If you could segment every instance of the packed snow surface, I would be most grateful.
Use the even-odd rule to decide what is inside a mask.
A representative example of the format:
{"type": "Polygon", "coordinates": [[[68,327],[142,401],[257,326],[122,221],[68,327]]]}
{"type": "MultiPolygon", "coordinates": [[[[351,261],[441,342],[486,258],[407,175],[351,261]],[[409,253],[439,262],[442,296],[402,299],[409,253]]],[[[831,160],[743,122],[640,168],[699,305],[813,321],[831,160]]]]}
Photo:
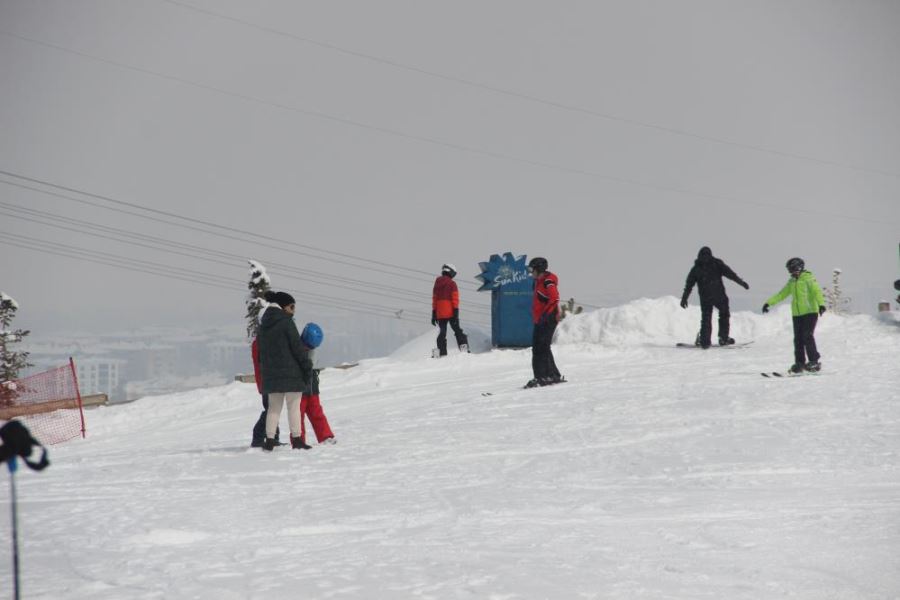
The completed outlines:
{"type": "MultiPolygon", "coordinates": [[[[24,599],[208,598],[217,600],[259,598],[703,599],[883,599],[900,597],[900,328],[867,316],[823,316],[817,336],[824,366],[822,374],[779,380],[761,378],[760,371],[783,370],[793,361],[789,307],[780,307],[768,315],[734,314],[733,338],[755,342],[745,349],[676,349],[674,343],[694,341],[699,313],[695,306],[683,312],[674,298],[660,298],[566,318],[553,351],[568,383],[547,388],[521,390],[530,375],[530,350],[488,350],[484,336],[473,340],[473,353],[432,360],[433,334],[412,342],[393,356],[322,373],[322,402],[339,442],[299,452],[283,446],[270,455],[247,447],[261,405],[254,385],[241,383],[87,411],[88,438],[51,447],[51,466],[41,474],[21,470],[17,476],[24,599]]],[[[11,543],[0,546],[0,581],[11,588],[11,543]]],[[[8,507],[8,486],[2,486],[2,502],[8,507]]]]}

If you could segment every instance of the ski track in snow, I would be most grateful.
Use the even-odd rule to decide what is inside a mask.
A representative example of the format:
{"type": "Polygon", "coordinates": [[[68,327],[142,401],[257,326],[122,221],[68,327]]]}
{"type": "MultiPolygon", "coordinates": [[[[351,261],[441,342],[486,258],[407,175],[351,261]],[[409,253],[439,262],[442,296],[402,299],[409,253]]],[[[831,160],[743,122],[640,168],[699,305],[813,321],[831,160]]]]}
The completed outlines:
{"type": "MultiPolygon", "coordinates": [[[[876,599],[900,598],[900,334],[868,317],[824,318],[817,336],[828,376],[767,381],[758,372],[783,369],[791,360],[790,316],[735,314],[735,337],[754,330],[756,343],[739,351],[683,352],[673,343],[690,339],[695,322],[674,311],[666,325],[642,338],[633,331],[650,307],[660,313],[661,300],[622,306],[638,315],[583,315],[566,323],[554,351],[568,384],[522,391],[530,375],[530,351],[503,351],[429,359],[432,334],[415,342],[402,356],[366,361],[354,369],[322,372],[322,403],[340,443],[300,452],[282,446],[270,455],[246,446],[261,405],[254,386],[241,383],[87,411],[88,437],[50,448],[52,466],[42,474],[22,471],[17,475],[24,597],[35,599],[204,598],[495,598],[876,599]],[[671,330],[671,319],[685,320],[683,330],[671,330]]],[[[9,583],[10,546],[0,547],[3,588],[9,583]]]]}

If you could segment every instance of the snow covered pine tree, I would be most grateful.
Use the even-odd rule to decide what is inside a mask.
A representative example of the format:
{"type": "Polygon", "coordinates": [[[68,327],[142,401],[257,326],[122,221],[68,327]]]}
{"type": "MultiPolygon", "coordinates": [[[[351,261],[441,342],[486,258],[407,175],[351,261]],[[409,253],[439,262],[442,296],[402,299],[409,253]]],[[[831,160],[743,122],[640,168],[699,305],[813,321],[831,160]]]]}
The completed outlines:
{"type": "Polygon", "coordinates": [[[270,290],[270,279],[264,266],[254,260],[249,260],[250,268],[250,279],[248,283],[249,294],[246,303],[247,311],[246,315],[247,321],[247,331],[248,339],[252,340],[256,338],[259,325],[259,316],[262,309],[266,303],[264,299],[265,293],[270,290]]]}
{"type": "Polygon", "coordinates": [[[16,393],[15,382],[19,377],[20,371],[32,365],[27,362],[29,352],[14,352],[9,345],[23,341],[21,340],[31,332],[22,329],[14,330],[9,329],[19,307],[16,301],[5,293],[0,292],[0,405],[7,405],[11,403],[16,393]]]}

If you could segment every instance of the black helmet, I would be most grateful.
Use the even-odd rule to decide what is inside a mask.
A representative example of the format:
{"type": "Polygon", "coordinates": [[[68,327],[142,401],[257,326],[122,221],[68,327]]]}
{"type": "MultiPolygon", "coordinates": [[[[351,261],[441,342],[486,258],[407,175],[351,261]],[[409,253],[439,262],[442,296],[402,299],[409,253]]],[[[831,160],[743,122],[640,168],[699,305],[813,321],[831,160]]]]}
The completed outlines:
{"type": "Polygon", "coordinates": [[[456,269],[454,265],[450,263],[446,263],[442,265],[441,273],[450,277],[453,278],[455,277],[457,273],[456,269]]]}
{"type": "Polygon", "coordinates": [[[530,260],[528,264],[529,271],[534,271],[540,273],[547,271],[548,267],[548,262],[546,258],[540,257],[535,257],[530,260]]]}
{"type": "Polygon", "coordinates": [[[786,264],[786,268],[790,273],[794,273],[803,271],[805,267],[805,263],[802,258],[795,257],[788,260],[786,264]]]}

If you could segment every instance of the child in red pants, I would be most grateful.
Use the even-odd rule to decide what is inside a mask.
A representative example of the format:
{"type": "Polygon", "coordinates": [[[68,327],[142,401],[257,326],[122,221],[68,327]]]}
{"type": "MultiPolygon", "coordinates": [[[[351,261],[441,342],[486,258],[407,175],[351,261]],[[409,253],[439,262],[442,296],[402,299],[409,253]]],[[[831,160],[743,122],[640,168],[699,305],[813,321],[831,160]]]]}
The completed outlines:
{"type": "Polygon", "coordinates": [[[303,393],[300,404],[301,420],[301,440],[305,444],[306,429],[305,425],[306,417],[310,421],[315,436],[318,443],[325,443],[334,444],[336,441],[323,410],[320,402],[319,393],[318,370],[314,370],[308,391],[303,393]]]}
{"type": "MultiPolygon", "coordinates": [[[[305,421],[308,416],[318,443],[337,443],[321,405],[319,397],[319,389],[318,368],[312,374],[309,384],[301,396],[300,409],[300,440],[301,448],[307,449],[312,448],[306,442],[306,432],[305,421]]],[[[320,327],[314,323],[308,323],[301,334],[301,341],[311,352],[320,345],[324,336],[320,327]]]]}

